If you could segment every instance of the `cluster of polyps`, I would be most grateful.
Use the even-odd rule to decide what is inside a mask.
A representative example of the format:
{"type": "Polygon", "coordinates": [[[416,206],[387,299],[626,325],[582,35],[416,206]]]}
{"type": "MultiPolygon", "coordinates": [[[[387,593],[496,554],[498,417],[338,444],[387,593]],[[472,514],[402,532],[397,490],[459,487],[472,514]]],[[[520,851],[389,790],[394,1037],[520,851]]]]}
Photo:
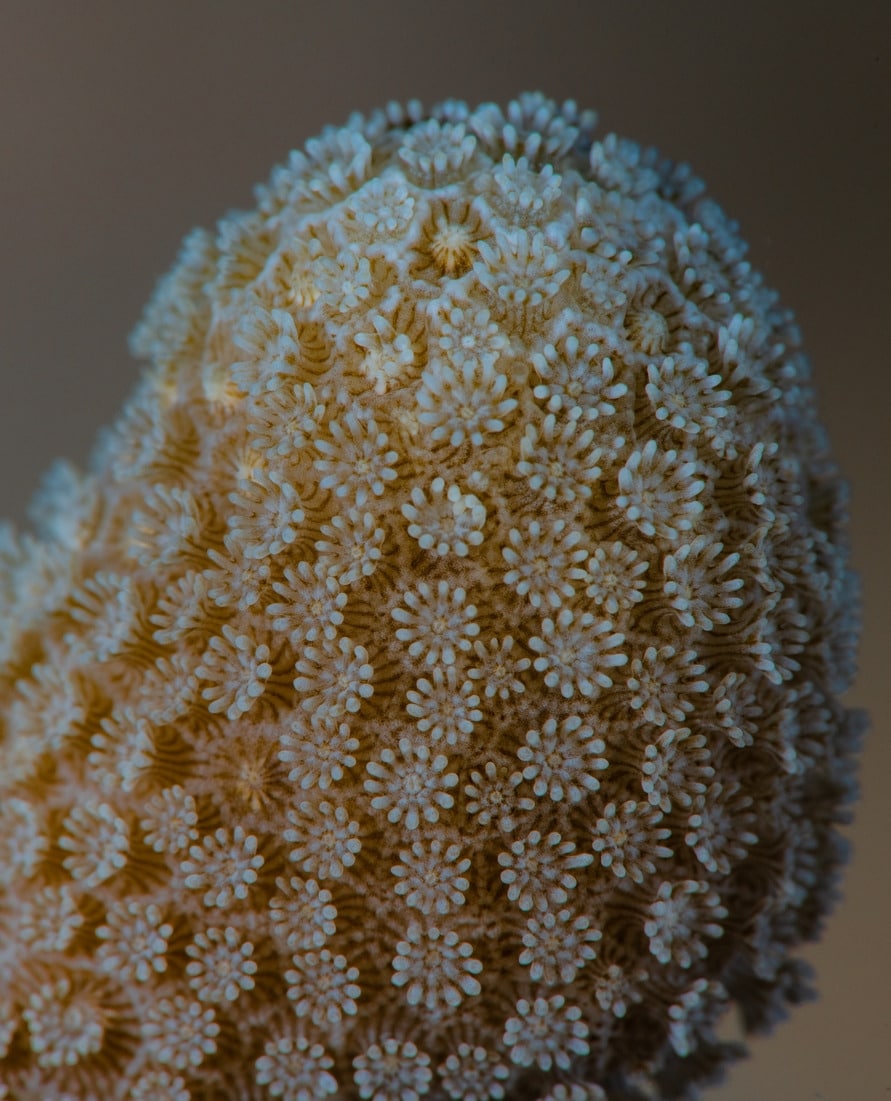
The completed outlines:
{"type": "Polygon", "coordinates": [[[508,106],[392,107],[311,141],[260,191],[258,209],[191,236],[136,333],[133,348],[152,365],[85,476],[59,465],[35,505],[37,536],[4,535],[0,572],[0,1088],[17,1101],[104,1098],[452,1099],[681,1097],[736,1052],[712,1031],[725,1006],[740,1003],[748,1030],[769,1027],[805,981],[790,950],[815,934],[830,899],[858,722],[836,699],[850,680],[855,629],[841,484],[826,452],[794,326],[746,262],[736,232],[689,173],[613,136],[594,142],[590,115],[528,95],[508,106]]]}

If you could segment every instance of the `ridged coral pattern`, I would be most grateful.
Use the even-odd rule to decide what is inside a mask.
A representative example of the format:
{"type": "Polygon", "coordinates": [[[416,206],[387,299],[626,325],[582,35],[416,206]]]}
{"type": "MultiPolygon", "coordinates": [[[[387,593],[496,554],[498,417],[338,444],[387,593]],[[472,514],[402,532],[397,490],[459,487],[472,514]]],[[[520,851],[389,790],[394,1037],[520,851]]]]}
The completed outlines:
{"type": "Polygon", "coordinates": [[[767,1029],[808,991],[806,969],[790,952],[816,935],[833,895],[861,719],[837,701],[853,677],[857,590],[847,566],[845,493],[815,415],[809,372],[793,321],[744,258],[745,244],[691,172],[612,134],[595,141],[593,115],[530,93],[507,106],[394,106],[325,132],[273,173],[254,210],[190,235],[132,339],[148,369],[120,419],[102,439],[89,474],[58,464],[34,504],[35,535],[4,531],[0,552],[0,1096],[18,1101],[367,1101],[605,1101],[689,1097],[742,1050],[714,1031],[734,1003],[748,1032],[767,1029]]]}

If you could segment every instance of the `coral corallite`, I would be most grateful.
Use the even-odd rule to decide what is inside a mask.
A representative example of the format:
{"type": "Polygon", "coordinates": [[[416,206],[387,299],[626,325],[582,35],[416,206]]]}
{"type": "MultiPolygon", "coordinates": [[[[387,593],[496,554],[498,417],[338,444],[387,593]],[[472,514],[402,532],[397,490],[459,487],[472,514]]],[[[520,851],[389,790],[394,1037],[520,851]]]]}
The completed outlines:
{"type": "Polygon", "coordinates": [[[795,324],[747,262],[736,230],[688,171],[611,134],[595,140],[593,115],[528,94],[507,106],[394,106],[325,132],[273,173],[254,210],[190,235],[132,339],[148,368],[118,423],[102,438],[88,474],[58,464],[33,505],[34,535],[5,530],[0,547],[0,1096],[16,1101],[536,1101],[690,1098],[742,1049],[716,1027],[734,1005],[747,1032],[764,1031],[809,990],[795,947],[816,936],[834,895],[862,718],[838,702],[852,678],[858,603],[846,546],[845,490],[826,448],[795,324]]]}

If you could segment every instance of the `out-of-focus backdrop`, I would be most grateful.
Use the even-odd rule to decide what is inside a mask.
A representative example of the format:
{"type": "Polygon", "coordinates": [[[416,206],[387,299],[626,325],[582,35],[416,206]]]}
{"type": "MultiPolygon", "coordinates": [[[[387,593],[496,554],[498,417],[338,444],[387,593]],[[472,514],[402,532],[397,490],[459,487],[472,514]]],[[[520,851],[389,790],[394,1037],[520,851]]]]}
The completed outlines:
{"type": "Polygon", "coordinates": [[[750,258],[797,314],[805,335],[835,452],[852,484],[854,557],[865,582],[865,625],[860,678],[850,701],[871,711],[873,723],[862,768],[863,798],[850,834],[855,845],[843,898],[820,943],[805,952],[817,969],[821,1000],[800,1008],[707,1098],[716,1101],[891,1101],[891,678],[887,670],[891,593],[889,405],[891,401],[891,6],[886,0],[827,5],[806,0],[730,3],[575,0],[350,0],[132,0],[3,0],[0,4],[0,515],[20,520],[43,470],[58,455],[84,463],[97,430],[113,418],[138,375],[125,341],[159,275],[171,264],[182,236],[194,225],[211,226],[228,208],[252,205],[252,185],[323,126],[397,98],[503,100],[534,88],[599,110],[602,131],[614,130],[690,163],[751,242],[750,258]]]}

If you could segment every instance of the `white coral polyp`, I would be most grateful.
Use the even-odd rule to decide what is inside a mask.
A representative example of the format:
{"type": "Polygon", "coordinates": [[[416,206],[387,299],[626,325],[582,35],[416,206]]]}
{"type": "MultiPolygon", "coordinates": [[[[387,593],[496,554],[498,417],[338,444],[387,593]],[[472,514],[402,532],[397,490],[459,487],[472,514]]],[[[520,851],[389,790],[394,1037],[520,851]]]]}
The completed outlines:
{"type": "Polygon", "coordinates": [[[862,719],[838,701],[853,677],[857,585],[848,568],[846,495],[825,443],[796,326],[746,260],[743,241],[691,172],[612,134],[595,139],[593,114],[528,93],[507,106],[396,104],[326,132],[274,172],[252,212],[227,215],[216,232],[191,233],[132,339],[148,370],[85,475],[57,466],[33,508],[37,535],[0,528],[0,1086],[21,1099],[267,1097],[295,1101],[518,1101],[637,1101],[663,1095],[686,1101],[736,1053],[712,1028],[727,1004],[738,1004],[747,1029],[765,1031],[807,990],[797,947],[814,936],[833,898],[862,719]]]}
{"type": "Polygon", "coordinates": [[[96,935],[102,942],[97,957],[100,967],[105,971],[140,982],[147,982],[156,974],[160,974],[167,970],[166,952],[173,930],[172,923],[163,920],[162,911],[156,904],[132,901],[127,903],[120,903],[108,911],[105,923],[97,928],[96,935]]]}
{"type": "Polygon", "coordinates": [[[483,969],[483,964],[472,956],[473,947],[468,943],[459,941],[458,934],[452,930],[442,931],[437,924],[426,928],[415,922],[408,929],[405,939],[398,942],[392,966],[394,972],[391,979],[394,986],[406,988],[406,1002],[411,1006],[423,1005],[428,1012],[436,1015],[457,1008],[465,998],[479,995],[482,986],[476,977],[483,969]]]}
{"type": "Polygon", "coordinates": [[[65,869],[86,888],[94,887],[114,876],[126,864],[129,845],[128,825],[108,803],[91,802],[73,807],[63,824],[64,831],[58,841],[59,847],[68,853],[63,862],[65,869]]]}
{"type": "Polygon", "coordinates": [[[45,983],[32,993],[22,1014],[28,1029],[30,1047],[40,1066],[45,1068],[72,1067],[98,1052],[102,1046],[105,1024],[103,1009],[89,990],[75,991],[66,976],[53,983],[45,983]]]}
{"type": "Polygon", "coordinates": [[[557,994],[549,997],[536,997],[533,1003],[521,998],[516,1004],[516,1016],[507,1019],[503,1042],[508,1048],[512,1062],[525,1067],[535,1065],[542,1071],[550,1071],[554,1066],[565,1071],[572,1065],[573,1057],[586,1055],[590,1049],[587,1041],[588,1027],[581,1019],[582,1013],[579,1006],[567,1006],[564,995],[557,994]]]}
{"type": "Polygon", "coordinates": [[[256,1084],[267,1087],[270,1096],[288,1101],[320,1101],[337,1093],[337,1080],[328,1072],[334,1061],[321,1044],[311,1043],[304,1035],[293,1036],[287,1035],[265,1043],[264,1054],[256,1060],[256,1084]]]}
{"type": "Polygon", "coordinates": [[[444,556],[451,552],[464,556],[468,556],[471,547],[482,543],[486,512],[485,508],[474,494],[464,494],[457,485],[451,485],[446,489],[444,480],[438,476],[431,484],[429,501],[423,489],[416,487],[412,490],[411,503],[402,506],[403,514],[409,522],[407,531],[424,550],[434,549],[437,555],[444,556]]]}
{"type": "Polygon", "coordinates": [[[445,580],[439,582],[435,590],[427,582],[420,582],[416,590],[405,593],[403,599],[408,608],[396,607],[392,613],[393,618],[403,625],[394,632],[398,642],[409,643],[408,654],[412,659],[423,656],[427,665],[434,665],[440,660],[446,665],[454,665],[457,652],[471,650],[471,641],[480,631],[479,625],[473,621],[476,614],[476,606],[466,603],[466,591],[460,587],[452,589],[445,580]]]}

